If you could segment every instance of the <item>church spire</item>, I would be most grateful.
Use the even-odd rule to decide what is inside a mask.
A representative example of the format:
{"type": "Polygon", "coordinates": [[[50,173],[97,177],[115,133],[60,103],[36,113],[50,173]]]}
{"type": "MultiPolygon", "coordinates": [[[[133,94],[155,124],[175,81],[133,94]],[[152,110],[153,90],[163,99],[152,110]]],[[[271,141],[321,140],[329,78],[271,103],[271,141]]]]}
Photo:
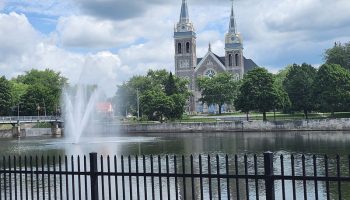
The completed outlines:
{"type": "Polygon", "coordinates": [[[232,1],[232,5],[230,19],[229,28],[229,32],[232,33],[236,34],[236,23],[234,15],[234,3],[233,5],[234,0],[230,0],[232,1]]]}
{"type": "Polygon", "coordinates": [[[180,23],[188,23],[189,21],[189,15],[188,11],[187,0],[182,0],[182,3],[180,17],[180,23]]]}

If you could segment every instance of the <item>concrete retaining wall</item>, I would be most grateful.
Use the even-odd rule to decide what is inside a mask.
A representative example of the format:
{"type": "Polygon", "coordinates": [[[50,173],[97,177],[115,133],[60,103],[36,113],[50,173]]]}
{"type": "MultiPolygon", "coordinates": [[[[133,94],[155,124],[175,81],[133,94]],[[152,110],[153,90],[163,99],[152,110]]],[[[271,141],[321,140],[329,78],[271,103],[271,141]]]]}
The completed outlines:
{"type": "Polygon", "coordinates": [[[0,138],[11,138],[12,136],[12,130],[0,130],[0,138]]]}
{"type": "MultiPolygon", "coordinates": [[[[51,135],[51,128],[24,128],[26,129],[21,129],[21,137],[32,137],[43,136],[47,136],[51,135]]],[[[13,130],[0,130],[0,138],[10,138],[14,137],[13,132],[13,130]]]]}
{"type": "Polygon", "coordinates": [[[319,120],[310,120],[288,121],[270,121],[266,122],[260,121],[246,121],[242,122],[238,121],[233,122],[201,123],[175,123],[153,124],[124,125],[122,125],[120,130],[127,133],[138,133],[143,132],[147,133],[156,132],[225,132],[230,131],[234,132],[241,131],[253,132],[274,131],[323,131],[321,130],[330,131],[341,131],[350,130],[350,119],[321,119],[319,120]]]}

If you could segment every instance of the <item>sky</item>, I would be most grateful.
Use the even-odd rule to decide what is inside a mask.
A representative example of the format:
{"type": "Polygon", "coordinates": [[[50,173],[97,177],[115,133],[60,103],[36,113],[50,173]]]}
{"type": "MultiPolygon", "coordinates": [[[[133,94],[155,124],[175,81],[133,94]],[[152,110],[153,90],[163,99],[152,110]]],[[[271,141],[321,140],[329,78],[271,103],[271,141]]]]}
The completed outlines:
{"type": "MultiPolygon", "coordinates": [[[[174,72],[174,53],[173,34],[174,26],[179,19],[181,0],[0,0],[0,75],[4,75],[9,79],[33,68],[38,69],[44,69],[49,68],[60,72],[73,84],[79,82],[91,84],[100,84],[109,95],[113,95],[117,85],[126,81],[134,75],[143,75],[150,69],[166,69],[174,72]]],[[[350,42],[350,0],[235,0],[234,6],[238,30],[243,37],[245,57],[253,59],[258,65],[266,68],[274,73],[290,64],[306,62],[317,67],[323,63],[323,54],[326,49],[332,47],[335,42],[350,42]]],[[[190,19],[194,25],[197,33],[197,56],[202,58],[208,50],[208,43],[211,43],[213,52],[221,56],[224,55],[224,35],[228,31],[231,0],[188,0],[190,19]]]]}

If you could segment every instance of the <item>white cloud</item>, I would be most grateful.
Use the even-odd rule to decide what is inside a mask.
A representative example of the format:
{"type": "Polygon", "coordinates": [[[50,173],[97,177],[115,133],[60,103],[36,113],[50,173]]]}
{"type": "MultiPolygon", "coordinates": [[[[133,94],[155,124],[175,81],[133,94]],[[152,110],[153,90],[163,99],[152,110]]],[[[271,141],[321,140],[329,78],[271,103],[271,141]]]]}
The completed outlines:
{"type": "MultiPolygon", "coordinates": [[[[136,74],[144,74],[147,70],[165,68],[169,70],[174,70],[174,59],[173,26],[178,20],[181,1],[164,1],[154,0],[150,3],[142,0],[142,11],[131,16],[117,16],[119,12],[103,14],[104,9],[87,5],[93,1],[74,0],[63,0],[57,5],[54,0],[45,1],[15,0],[11,4],[8,0],[6,11],[11,11],[11,5],[17,5],[18,12],[40,13],[46,15],[59,15],[56,29],[47,35],[41,35],[28,21],[26,15],[13,13],[0,15],[0,71],[9,76],[13,76],[31,68],[44,68],[49,67],[60,71],[74,82],[78,81],[83,67],[87,67],[86,78],[93,83],[105,78],[109,80],[108,91],[117,84],[136,74]]],[[[235,13],[239,30],[243,37],[246,58],[251,58],[258,64],[269,68],[274,71],[288,64],[295,62],[321,63],[324,49],[331,47],[335,41],[349,41],[350,23],[350,1],[344,0],[237,0],[235,4],[235,13]]],[[[224,35],[227,30],[230,10],[230,2],[226,0],[189,0],[190,17],[197,31],[197,57],[201,57],[208,51],[208,43],[211,42],[213,52],[220,56],[224,56],[224,35]]],[[[124,0],[117,0],[113,3],[123,5],[124,0]]]]}
{"type": "Polygon", "coordinates": [[[1,13],[0,20],[0,41],[3,45],[0,49],[0,65],[1,73],[10,78],[22,73],[33,68],[40,69],[49,68],[60,72],[74,84],[78,82],[93,84],[100,84],[109,97],[115,93],[115,86],[118,82],[120,77],[125,75],[121,73],[117,73],[120,66],[121,68],[121,62],[118,56],[107,51],[94,54],[90,54],[86,55],[77,53],[73,53],[59,47],[51,40],[38,34],[31,26],[25,16],[12,13],[8,15],[1,13]]]}
{"type": "Polygon", "coordinates": [[[39,35],[33,27],[29,23],[26,17],[22,15],[14,13],[8,14],[0,14],[0,27],[1,25],[0,34],[0,50],[1,52],[0,57],[3,61],[3,59],[10,59],[7,55],[13,55],[20,54],[24,52],[29,51],[39,38],[39,35]]]}
{"type": "Polygon", "coordinates": [[[130,31],[129,27],[127,23],[120,23],[116,24],[111,21],[107,20],[99,20],[91,17],[85,16],[72,16],[68,17],[64,17],[59,19],[57,28],[61,41],[64,46],[73,47],[101,48],[109,48],[127,44],[135,41],[137,37],[134,35],[127,32],[130,31]]]}

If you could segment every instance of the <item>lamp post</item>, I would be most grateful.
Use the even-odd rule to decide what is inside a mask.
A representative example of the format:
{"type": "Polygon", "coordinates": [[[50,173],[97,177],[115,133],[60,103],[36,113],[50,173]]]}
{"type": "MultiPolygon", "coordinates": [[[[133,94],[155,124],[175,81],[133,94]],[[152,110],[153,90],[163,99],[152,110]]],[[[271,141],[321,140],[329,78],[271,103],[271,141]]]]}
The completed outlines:
{"type": "Polygon", "coordinates": [[[137,112],[138,116],[138,122],[140,119],[140,102],[139,95],[139,91],[137,88],[137,110],[138,108],[137,112]]]}
{"type": "Polygon", "coordinates": [[[42,99],[44,106],[44,112],[46,118],[46,105],[44,99],[42,99]]]}
{"type": "Polygon", "coordinates": [[[20,112],[20,104],[22,104],[22,102],[19,102],[17,105],[17,116],[19,120],[20,112]]]}
{"type": "Polygon", "coordinates": [[[39,119],[40,111],[40,107],[38,103],[37,105],[37,109],[38,121],[39,119]]]}
{"type": "Polygon", "coordinates": [[[20,113],[20,104],[22,104],[22,102],[19,102],[17,105],[17,121],[19,125],[19,123],[20,118],[19,120],[20,113]]]}

